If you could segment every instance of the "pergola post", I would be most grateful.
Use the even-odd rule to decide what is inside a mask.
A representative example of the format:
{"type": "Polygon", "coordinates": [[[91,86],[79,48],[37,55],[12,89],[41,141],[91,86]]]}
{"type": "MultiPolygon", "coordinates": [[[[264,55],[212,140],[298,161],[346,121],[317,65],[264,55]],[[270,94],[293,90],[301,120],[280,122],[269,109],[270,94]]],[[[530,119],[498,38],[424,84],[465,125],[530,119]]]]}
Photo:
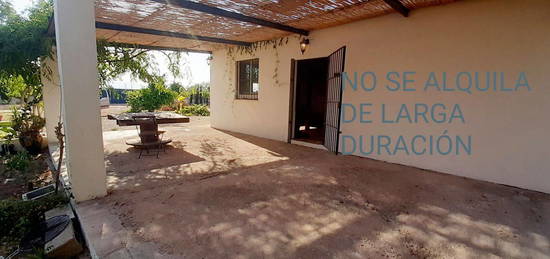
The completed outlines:
{"type": "Polygon", "coordinates": [[[54,7],[58,67],[61,85],[62,103],[62,110],[66,140],[66,165],[73,193],[77,201],[83,201],[106,195],[106,173],[104,161],[104,155],[98,91],[96,41],[94,5],[95,1],[73,0],[55,0],[54,7]]]}

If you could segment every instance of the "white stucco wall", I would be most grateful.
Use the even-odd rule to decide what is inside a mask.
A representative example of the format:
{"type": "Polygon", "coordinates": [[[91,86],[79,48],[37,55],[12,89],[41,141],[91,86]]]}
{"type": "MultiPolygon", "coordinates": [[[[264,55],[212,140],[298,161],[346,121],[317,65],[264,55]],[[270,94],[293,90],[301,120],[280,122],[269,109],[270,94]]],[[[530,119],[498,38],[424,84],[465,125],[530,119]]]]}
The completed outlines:
{"type": "Polygon", "coordinates": [[[278,77],[281,84],[276,84],[274,78],[276,66],[276,59],[273,52],[265,50],[258,51],[254,57],[258,57],[260,70],[259,83],[260,87],[258,100],[235,100],[235,60],[244,60],[253,56],[236,54],[232,57],[223,51],[217,51],[213,53],[213,59],[211,65],[211,122],[213,127],[223,129],[240,132],[277,140],[285,140],[287,135],[289,91],[290,62],[289,57],[298,56],[296,51],[291,51],[289,47],[281,50],[286,62],[280,62],[278,68],[278,77]]]}
{"type": "MultiPolygon", "coordinates": [[[[46,75],[42,75],[41,79],[43,86],[42,90],[43,94],[44,112],[44,117],[46,121],[46,125],[45,125],[48,143],[49,144],[54,144],[58,143],[55,132],[55,128],[59,120],[61,105],[60,106],[61,98],[61,93],[60,88],[59,75],[57,65],[57,60],[50,58],[46,58],[43,64],[48,68],[47,71],[49,71],[46,75]]],[[[55,56],[56,52],[52,55],[55,56]]]]}
{"type": "MultiPolygon", "coordinates": [[[[211,69],[212,99],[212,127],[225,129],[283,141],[287,140],[290,73],[290,58],[302,59],[326,56],[343,45],[347,47],[345,70],[347,73],[371,71],[379,76],[378,89],[372,92],[358,91],[344,91],[343,102],[355,105],[368,102],[374,105],[374,123],[364,124],[356,122],[341,125],[342,135],[384,135],[409,138],[418,134],[439,136],[447,129],[449,135],[472,136],[472,155],[373,155],[369,157],[386,161],[415,166],[447,173],[537,190],[550,193],[550,145],[548,112],[550,108],[550,35],[550,1],[542,0],[467,0],[447,5],[414,10],[409,18],[394,14],[312,32],[310,38],[311,44],[304,56],[300,54],[296,37],[277,51],[278,59],[272,49],[257,51],[254,56],[260,58],[260,89],[258,101],[234,99],[235,78],[234,61],[224,50],[214,51],[211,69]],[[461,71],[476,72],[504,72],[506,87],[513,86],[520,72],[525,72],[532,90],[515,92],[472,92],[474,93],[422,91],[429,72],[448,72],[450,78],[461,71]],[[460,103],[466,122],[449,124],[421,123],[379,124],[380,104],[387,104],[394,113],[400,104],[442,103],[448,106],[460,103]],[[387,82],[384,78],[389,71],[399,72],[414,71],[416,92],[392,92],[382,89],[387,82]],[[273,78],[276,66],[278,85],[273,78]]],[[[252,57],[247,55],[235,55],[235,61],[252,57]]]]}

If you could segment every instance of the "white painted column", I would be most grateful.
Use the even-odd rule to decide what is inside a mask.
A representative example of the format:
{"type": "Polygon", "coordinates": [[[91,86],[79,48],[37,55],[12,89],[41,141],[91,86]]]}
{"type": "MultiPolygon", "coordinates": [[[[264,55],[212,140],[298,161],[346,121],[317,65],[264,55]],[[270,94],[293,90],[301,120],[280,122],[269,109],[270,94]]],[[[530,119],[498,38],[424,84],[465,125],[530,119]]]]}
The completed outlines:
{"type": "Polygon", "coordinates": [[[42,65],[48,68],[49,74],[41,76],[41,80],[43,85],[42,91],[43,95],[44,111],[44,117],[46,120],[46,132],[49,146],[57,144],[57,139],[55,133],[55,128],[59,120],[60,112],[61,95],[59,79],[59,75],[57,67],[57,61],[51,58],[47,58],[43,61],[42,65]]]}
{"type": "Polygon", "coordinates": [[[106,173],[104,161],[104,155],[98,91],[96,42],[95,27],[94,1],[82,0],[55,0],[54,10],[57,48],[57,58],[60,77],[64,118],[64,124],[66,139],[66,164],[73,193],[77,201],[83,201],[106,195],[106,173]]]}

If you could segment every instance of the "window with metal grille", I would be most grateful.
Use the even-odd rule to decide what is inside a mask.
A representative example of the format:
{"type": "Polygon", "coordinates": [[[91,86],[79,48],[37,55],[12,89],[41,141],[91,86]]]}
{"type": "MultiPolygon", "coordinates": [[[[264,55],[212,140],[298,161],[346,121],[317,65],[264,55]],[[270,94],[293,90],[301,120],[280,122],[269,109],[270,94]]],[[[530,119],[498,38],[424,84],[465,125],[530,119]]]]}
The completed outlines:
{"type": "Polygon", "coordinates": [[[251,59],[249,60],[237,61],[237,80],[236,99],[240,99],[257,100],[258,98],[259,85],[258,81],[259,75],[259,59],[251,59]]]}

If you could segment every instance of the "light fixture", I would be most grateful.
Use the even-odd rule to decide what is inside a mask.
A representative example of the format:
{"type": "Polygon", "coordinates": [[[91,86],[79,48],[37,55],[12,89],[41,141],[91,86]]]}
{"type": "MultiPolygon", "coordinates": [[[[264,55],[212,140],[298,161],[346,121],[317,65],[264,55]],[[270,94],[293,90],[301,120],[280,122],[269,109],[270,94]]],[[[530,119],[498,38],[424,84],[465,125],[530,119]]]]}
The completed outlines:
{"type": "Polygon", "coordinates": [[[303,55],[306,50],[309,44],[309,39],[307,38],[305,38],[300,41],[300,50],[303,55]]]}

